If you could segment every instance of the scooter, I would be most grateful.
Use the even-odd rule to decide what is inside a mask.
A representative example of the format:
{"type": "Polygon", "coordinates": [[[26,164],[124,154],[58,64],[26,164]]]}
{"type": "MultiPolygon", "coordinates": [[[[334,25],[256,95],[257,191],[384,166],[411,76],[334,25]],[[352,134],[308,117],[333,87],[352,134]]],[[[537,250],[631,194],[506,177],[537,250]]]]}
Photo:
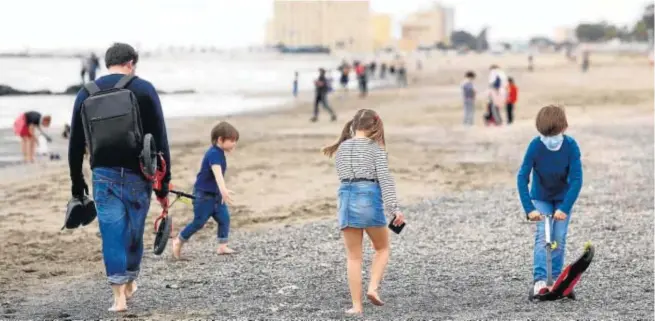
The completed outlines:
{"type": "MultiPolygon", "coordinates": [[[[168,184],[169,192],[177,197],[170,203],[167,197],[161,198],[157,198],[162,208],[162,212],[155,220],[154,224],[155,238],[153,248],[154,255],[161,255],[164,251],[173,229],[172,217],[169,216],[169,209],[178,199],[185,203],[188,203],[195,198],[193,195],[179,191],[173,189],[172,184],[168,184]]],[[[167,165],[161,153],[156,151],[154,139],[151,134],[146,134],[144,138],[144,147],[140,158],[141,169],[143,174],[148,180],[152,182],[153,190],[161,190],[163,182],[162,181],[166,173],[167,165]],[[157,166],[157,160],[159,160],[159,166],[157,166]]]]}
{"type": "Polygon", "coordinates": [[[544,218],[546,257],[547,279],[546,283],[547,287],[541,290],[539,294],[534,294],[534,284],[529,287],[528,297],[529,301],[549,301],[558,300],[564,298],[568,298],[573,300],[577,299],[576,295],[573,290],[582,275],[590,265],[593,259],[595,253],[595,249],[591,242],[585,242],[583,254],[575,261],[571,264],[565,267],[561,274],[553,284],[552,275],[552,262],[551,258],[553,250],[557,248],[558,244],[551,241],[551,236],[553,221],[553,215],[546,215],[544,218]]]}

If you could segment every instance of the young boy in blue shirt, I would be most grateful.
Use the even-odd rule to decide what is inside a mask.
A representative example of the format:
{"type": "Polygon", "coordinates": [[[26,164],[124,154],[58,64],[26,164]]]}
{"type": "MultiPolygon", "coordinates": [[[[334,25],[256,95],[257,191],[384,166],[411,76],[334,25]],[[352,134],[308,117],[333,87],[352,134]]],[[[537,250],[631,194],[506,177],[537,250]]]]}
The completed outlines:
{"type": "Polygon", "coordinates": [[[183,244],[194,234],[203,227],[211,216],[218,224],[218,231],[217,235],[219,246],[217,250],[217,254],[231,254],[235,252],[227,246],[230,223],[230,218],[227,205],[232,205],[231,191],[227,189],[224,179],[227,166],[225,154],[234,150],[239,139],[239,134],[235,127],[226,122],[220,122],[211,130],[211,146],[204,155],[194,186],[194,194],[195,198],[193,202],[194,214],[194,220],[186,226],[173,241],[173,257],[179,260],[183,244]]]}
{"type": "Polygon", "coordinates": [[[552,275],[555,280],[561,273],[564,260],[566,237],[572,209],[581,189],[583,179],[580,150],[575,140],[564,133],[568,126],[565,112],[561,107],[552,105],[541,108],[536,118],[536,126],[540,136],[533,139],[529,145],[518,174],[517,181],[517,187],[522,205],[529,221],[537,221],[533,262],[534,293],[538,294],[546,285],[547,274],[546,269],[545,228],[543,220],[545,215],[553,216],[554,220],[552,227],[552,241],[557,242],[557,246],[552,252],[552,275]],[[528,189],[530,171],[532,174],[532,183],[531,190],[528,189]]]}

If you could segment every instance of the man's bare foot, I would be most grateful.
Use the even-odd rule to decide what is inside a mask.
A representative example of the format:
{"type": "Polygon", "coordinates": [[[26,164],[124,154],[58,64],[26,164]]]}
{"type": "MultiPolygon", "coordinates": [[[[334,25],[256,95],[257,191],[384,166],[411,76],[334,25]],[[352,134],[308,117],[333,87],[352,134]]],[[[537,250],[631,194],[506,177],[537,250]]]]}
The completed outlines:
{"type": "Polygon", "coordinates": [[[174,238],[172,246],[172,255],[174,259],[179,260],[181,256],[181,251],[183,242],[182,241],[179,237],[179,236],[174,238]]]}
{"type": "Polygon", "coordinates": [[[127,307],[126,303],[122,305],[116,304],[116,302],[113,306],[108,309],[109,312],[117,312],[117,313],[121,312],[125,312],[127,311],[127,307]]]}
{"type": "Polygon", "coordinates": [[[125,293],[126,285],[122,284],[124,285],[112,285],[112,289],[114,300],[113,306],[109,308],[108,311],[113,312],[122,312],[127,311],[127,306],[125,293]]]}
{"type": "Polygon", "coordinates": [[[131,299],[134,295],[134,294],[137,290],[137,286],[136,281],[130,281],[132,282],[128,282],[125,287],[125,295],[126,299],[131,299]]]}
{"type": "Polygon", "coordinates": [[[221,246],[217,249],[217,253],[220,255],[227,255],[236,253],[237,252],[232,249],[228,248],[227,245],[223,245],[225,246],[221,246]]]}
{"type": "Polygon", "coordinates": [[[353,307],[353,308],[346,310],[345,313],[349,315],[361,315],[362,313],[362,309],[358,309],[353,307]]]}
{"type": "Polygon", "coordinates": [[[371,303],[377,306],[383,306],[384,304],[384,303],[380,298],[377,292],[378,291],[369,291],[366,296],[368,296],[367,297],[371,303]]]}

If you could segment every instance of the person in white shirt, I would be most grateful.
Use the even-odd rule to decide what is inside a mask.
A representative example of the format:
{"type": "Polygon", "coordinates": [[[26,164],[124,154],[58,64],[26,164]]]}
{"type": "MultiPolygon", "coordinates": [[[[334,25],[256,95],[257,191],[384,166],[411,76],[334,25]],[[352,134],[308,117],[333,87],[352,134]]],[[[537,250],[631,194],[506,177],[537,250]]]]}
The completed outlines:
{"type": "Polygon", "coordinates": [[[492,124],[498,126],[502,124],[502,119],[500,115],[499,108],[505,104],[507,96],[507,85],[508,83],[506,74],[496,65],[492,65],[490,68],[489,79],[489,95],[488,110],[485,119],[487,125],[492,124]]]}

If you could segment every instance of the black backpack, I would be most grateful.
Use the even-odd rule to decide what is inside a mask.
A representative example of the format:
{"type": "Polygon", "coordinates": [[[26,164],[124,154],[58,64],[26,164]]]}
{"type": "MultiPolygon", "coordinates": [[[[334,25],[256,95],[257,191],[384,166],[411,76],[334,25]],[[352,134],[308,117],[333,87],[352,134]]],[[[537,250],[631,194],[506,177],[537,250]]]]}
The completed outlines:
{"type": "Polygon", "coordinates": [[[102,90],[92,81],[84,85],[90,96],[81,105],[81,116],[90,157],[91,168],[95,164],[94,160],[120,155],[128,157],[140,158],[143,150],[143,144],[144,138],[139,106],[136,97],[133,92],[125,88],[135,76],[131,75],[124,75],[113,88],[102,90]]]}

